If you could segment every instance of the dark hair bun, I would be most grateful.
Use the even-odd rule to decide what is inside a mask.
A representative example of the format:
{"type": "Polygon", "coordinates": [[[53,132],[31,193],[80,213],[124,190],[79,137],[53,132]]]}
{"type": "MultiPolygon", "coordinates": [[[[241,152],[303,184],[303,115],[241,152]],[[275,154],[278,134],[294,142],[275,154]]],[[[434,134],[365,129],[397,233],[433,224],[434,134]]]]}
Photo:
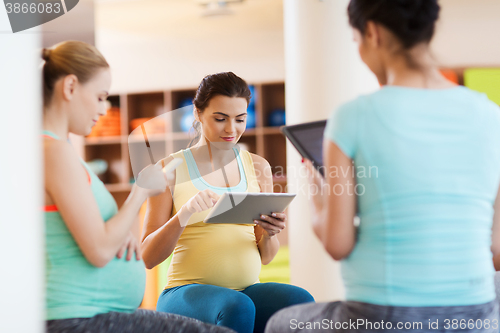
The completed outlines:
{"type": "Polygon", "coordinates": [[[246,82],[232,72],[222,72],[205,76],[201,82],[196,92],[195,98],[193,100],[193,104],[199,111],[203,111],[208,105],[211,98],[217,95],[221,95],[231,97],[241,97],[246,99],[249,104],[251,97],[251,92],[246,82]]]}
{"type": "Polygon", "coordinates": [[[48,49],[44,48],[43,47],[41,56],[43,60],[48,61],[49,58],[51,53],[51,49],[48,49]]]}
{"type": "Polygon", "coordinates": [[[367,21],[372,21],[382,24],[398,37],[404,48],[408,49],[420,43],[424,42],[428,43],[432,39],[435,28],[435,23],[439,16],[440,7],[437,0],[351,0],[348,7],[349,22],[351,26],[364,33],[367,21]]]}

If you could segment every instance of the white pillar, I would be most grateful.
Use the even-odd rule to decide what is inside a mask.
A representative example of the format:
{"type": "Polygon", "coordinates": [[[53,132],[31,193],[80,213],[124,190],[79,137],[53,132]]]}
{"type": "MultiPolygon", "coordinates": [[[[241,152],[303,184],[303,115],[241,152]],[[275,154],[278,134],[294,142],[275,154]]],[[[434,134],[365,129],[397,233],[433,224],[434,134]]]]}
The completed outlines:
{"type": "Polygon", "coordinates": [[[6,11],[2,9],[0,13],[0,107],[2,126],[0,133],[0,173],[1,177],[0,194],[0,252],[2,256],[0,273],[0,332],[19,333],[40,333],[44,331],[43,321],[44,301],[44,252],[43,239],[44,231],[42,210],[43,178],[41,147],[41,98],[40,71],[38,67],[41,62],[40,52],[41,38],[38,28],[29,29],[29,32],[12,33],[6,11]]]}
{"type": "MultiPolygon", "coordinates": [[[[376,90],[378,86],[375,77],[360,60],[347,17],[347,8],[348,0],[284,0],[285,69],[286,73],[286,113],[287,125],[324,119],[339,105],[363,93],[376,90]]],[[[340,265],[329,257],[313,233],[311,227],[310,205],[307,195],[307,180],[303,177],[293,176],[301,166],[301,158],[292,145],[287,143],[287,166],[289,191],[299,194],[289,208],[289,231],[291,282],[308,290],[315,297],[316,301],[327,301],[343,299],[344,291],[340,276],[340,265]]]]}

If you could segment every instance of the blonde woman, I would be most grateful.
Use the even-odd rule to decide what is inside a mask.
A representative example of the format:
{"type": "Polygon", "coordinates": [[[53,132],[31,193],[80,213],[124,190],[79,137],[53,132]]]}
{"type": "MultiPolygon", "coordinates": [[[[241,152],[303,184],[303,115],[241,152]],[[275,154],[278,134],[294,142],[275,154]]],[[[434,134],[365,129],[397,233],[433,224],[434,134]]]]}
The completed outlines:
{"type": "Polygon", "coordinates": [[[44,143],[46,258],[46,315],[48,332],[118,332],[216,332],[222,329],[179,316],[136,309],[142,301],[145,284],[145,270],[137,240],[132,232],[138,211],[146,198],[162,193],[167,184],[160,167],[152,167],[150,172],[139,175],[138,182],[157,183],[157,189],[146,189],[135,185],[123,206],[119,211],[113,198],[99,179],[78,156],[67,141],[68,134],[85,135],[90,133],[92,127],[105,112],[105,103],[111,83],[110,66],[96,48],[83,42],[69,41],[44,50],[42,56],[45,61],[43,68],[44,107],[43,111],[44,143]]]}

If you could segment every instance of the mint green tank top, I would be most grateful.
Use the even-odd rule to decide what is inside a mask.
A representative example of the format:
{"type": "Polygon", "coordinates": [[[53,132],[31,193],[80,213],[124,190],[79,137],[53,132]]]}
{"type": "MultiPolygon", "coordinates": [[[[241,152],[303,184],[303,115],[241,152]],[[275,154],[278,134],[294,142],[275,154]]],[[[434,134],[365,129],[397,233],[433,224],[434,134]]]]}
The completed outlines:
{"type": "MultiPolygon", "coordinates": [[[[111,311],[131,313],[137,309],[143,298],[145,287],[145,267],[143,261],[136,261],[135,256],[129,261],[125,260],[126,254],[120,259],[115,257],[103,268],[96,267],[89,263],[86,259],[70,233],[55,206],[45,206],[46,268],[46,320],[74,318],[86,318],[111,311]]],[[[105,222],[117,213],[118,209],[114,199],[100,179],[89,169],[86,163],[81,161],[89,177],[90,186],[99,208],[100,214],[105,222]]],[[[44,136],[59,139],[56,135],[44,130],[44,136]]]]}

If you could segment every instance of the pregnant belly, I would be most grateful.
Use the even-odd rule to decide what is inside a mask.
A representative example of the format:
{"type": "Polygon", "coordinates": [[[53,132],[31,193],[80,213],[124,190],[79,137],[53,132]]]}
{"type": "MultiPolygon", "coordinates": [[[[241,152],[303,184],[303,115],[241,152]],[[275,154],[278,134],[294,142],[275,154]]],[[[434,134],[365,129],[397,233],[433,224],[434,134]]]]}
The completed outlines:
{"type": "Polygon", "coordinates": [[[209,226],[212,232],[201,232],[196,229],[190,231],[181,237],[175,251],[169,271],[167,287],[193,283],[199,283],[215,285],[233,289],[243,289],[258,281],[261,265],[260,255],[256,244],[252,226],[240,225],[220,225],[218,226],[209,226]]]}
{"type": "Polygon", "coordinates": [[[104,290],[104,294],[110,303],[114,303],[116,307],[126,310],[134,311],[140,304],[144,295],[146,279],[146,274],[143,260],[137,261],[134,254],[133,258],[129,261],[125,261],[126,255],[125,255],[120,259],[116,258],[106,265],[108,272],[103,275],[101,286],[104,290]]]}
{"type": "MultiPolygon", "coordinates": [[[[49,310],[60,311],[82,311],[85,316],[112,311],[125,312],[133,312],[140,304],[144,295],[145,285],[145,269],[143,261],[125,261],[125,256],[121,259],[115,258],[102,268],[94,267],[82,256],[51,261],[47,268],[46,273],[47,301],[49,310]]],[[[80,313],[71,314],[74,316],[80,313]]]]}

